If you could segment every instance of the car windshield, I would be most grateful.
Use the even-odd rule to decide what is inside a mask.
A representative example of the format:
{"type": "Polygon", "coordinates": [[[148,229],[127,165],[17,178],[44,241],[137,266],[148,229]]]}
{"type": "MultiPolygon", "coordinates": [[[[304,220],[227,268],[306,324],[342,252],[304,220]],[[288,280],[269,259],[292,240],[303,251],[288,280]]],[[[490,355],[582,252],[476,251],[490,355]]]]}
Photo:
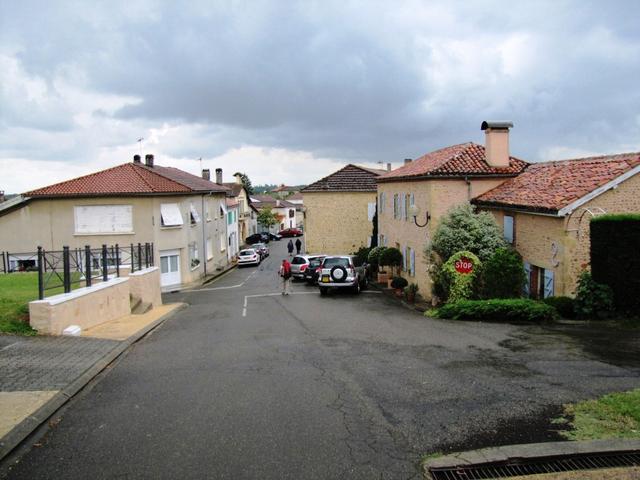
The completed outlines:
{"type": "Polygon", "coordinates": [[[325,258],[323,265],[324,268],[330,268],[334,266],[338,266],[349,267],[350,263],[348,258],[336,257],[325,258]]]}
{"type": "Polygon", "coordinates": [[[294,257],[291,263],[295,265],[298,265],[307,263],[307,260],[303,257],[296,256],[298,257],[294,257]]]}
{"type": "Polygon", "coordinates": [[[311,268],[315,268],[321,265],[322,261],[323,260],[314,260],[310,262],[309,267],[311,268]]]}
{"type": "Polygon", "coordinates": [[[239,255],[242,256],[248,256],[255,255],[255,250],[251,250],[251,249],[249,250],[244,250],[239,252],[239,255]]]}

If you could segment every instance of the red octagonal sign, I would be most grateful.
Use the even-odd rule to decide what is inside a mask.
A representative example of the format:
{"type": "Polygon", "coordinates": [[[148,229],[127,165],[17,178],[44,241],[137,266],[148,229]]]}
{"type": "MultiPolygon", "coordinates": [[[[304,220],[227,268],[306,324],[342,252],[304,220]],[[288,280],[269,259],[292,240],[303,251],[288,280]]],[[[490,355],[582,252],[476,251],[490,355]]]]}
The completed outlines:
{"type": "Polygon", "coordinates": [[[455,262],[455,267],[456,271],[462,274],[468,274],[472,272],[473,270],[473,261],[470,259],[466,257],[461,257],[460,259],[455,262]]]}

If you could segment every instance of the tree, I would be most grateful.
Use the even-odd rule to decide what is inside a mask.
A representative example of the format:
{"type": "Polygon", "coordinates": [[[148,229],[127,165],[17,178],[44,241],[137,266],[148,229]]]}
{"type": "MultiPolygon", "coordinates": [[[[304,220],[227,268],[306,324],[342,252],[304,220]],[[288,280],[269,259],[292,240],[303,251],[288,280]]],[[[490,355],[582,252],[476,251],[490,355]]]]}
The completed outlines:
{"type": "Polygon", "coordinates": [[[484,298],[518,298],[522,296],[522,292],[526,281],[526,276],[523,264],[522,258],[519,253],[512,248],[499,248],[495,252],[483,266],[482,277],[482,290],[484,298]]]}
{"type": "Polygon", "coordinates": [[[251,181],[246,173],[243,173],[237,172],[233,175],[240,175],[241,177],[242,184],[249,194],[254,194],[254,190],[251,181]]]}
{"type": "Polygon", "coordinates": [[[258,213],[257,218],[257,222],[264,227],[268,229],[278,223],[277,215],[268,207],[263,209],[258,213]]]}
{"type": "Polygon", "coordinates": [[[506,246],[502,233],[493,215],[488,212],[482,212],[476,213],[470,204],[464,204],[452,208],[442,220],[436,230],[429,250],[435,251],[443,261],[448,260],[454,253],[465,250],[476,254],[481,261],[487,261],[497,249],[506,246]]]}

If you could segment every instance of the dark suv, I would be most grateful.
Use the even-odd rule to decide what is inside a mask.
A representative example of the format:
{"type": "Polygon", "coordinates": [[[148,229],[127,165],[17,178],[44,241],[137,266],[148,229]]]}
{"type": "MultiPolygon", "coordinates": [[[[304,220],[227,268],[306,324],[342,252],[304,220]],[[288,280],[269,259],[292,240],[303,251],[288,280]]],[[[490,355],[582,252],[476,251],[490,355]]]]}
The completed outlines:
{"type": "Polygon", "coordinates": [[[368,287],[367,272],[367,264],[361,261],[357,256],[351,255],[345,255],[341,256],[329,256],[324,259],[320,269],[318,283],[321,295],[325,295],[329,288],[349,288],[355,293],[359,293],[361,289],[368,287]]]}
{"type": "Polygon", "coordinates": [[[325,257],[323,255],[322,257],[318,257],[309,261],[309,263],[303,274],[303,279],[310,285],[316,285],[318,282],[319,273],[321,268],[322,263],[325,257]]]}

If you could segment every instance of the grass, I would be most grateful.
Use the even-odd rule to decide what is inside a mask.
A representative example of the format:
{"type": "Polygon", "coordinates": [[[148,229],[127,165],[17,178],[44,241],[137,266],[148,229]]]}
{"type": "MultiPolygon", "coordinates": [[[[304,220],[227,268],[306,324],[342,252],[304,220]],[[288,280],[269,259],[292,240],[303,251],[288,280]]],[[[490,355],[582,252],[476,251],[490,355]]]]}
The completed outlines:
{"type": "Polygon", "coordinates": [[[628,392],[608,394],[598,399],[585,401],[564,406],[564,415],[560,418],[555,420],[554,423],[567,425],[572,429],[559,433],[569,440],[587,440],[613,438],[634,439],[640,439],[640,388],[628,392]]]}
{"type": "Polygon", "coordinates": [[[0,332],[27,335],[33,335],[37,332],[31,328],[28,323],[28,302],[38,298],[38,286],[37,273],[31,272],[26,273],[19,273],[4,275],[0,275],[0,332]]]}

